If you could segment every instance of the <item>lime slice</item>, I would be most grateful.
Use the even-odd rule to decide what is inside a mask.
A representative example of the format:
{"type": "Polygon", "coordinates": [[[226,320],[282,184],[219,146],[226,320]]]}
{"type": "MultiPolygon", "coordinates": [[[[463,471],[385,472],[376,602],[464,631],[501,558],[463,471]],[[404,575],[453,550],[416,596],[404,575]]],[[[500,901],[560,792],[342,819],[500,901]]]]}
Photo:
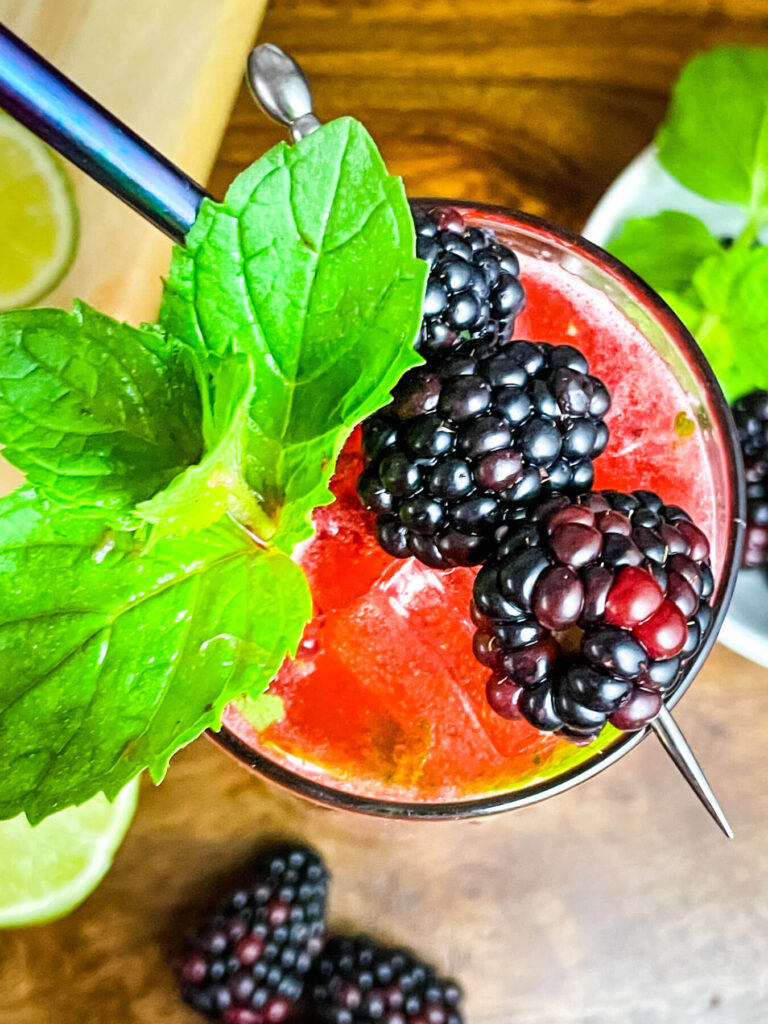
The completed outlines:
{"type": "Polygon", "coordinates": [[[0,113],[0,311],[30,305],[52,290],[69,268],[77,248],[78,218],[72,187],[62,164],[47,146],[6,114],[0,113]]]}
{"type": "Polygon", "coordinates": [[[102,794],[77,807],[68,808],[49,817],[33,828],[24,815],[0,822],[0,927],[14,927],[41,923],[61,916],[72,910],[92,892],[106,873],[132,819],[136,806],[139,780],[136,779],[121,791],[112,804],[102,794]]]}

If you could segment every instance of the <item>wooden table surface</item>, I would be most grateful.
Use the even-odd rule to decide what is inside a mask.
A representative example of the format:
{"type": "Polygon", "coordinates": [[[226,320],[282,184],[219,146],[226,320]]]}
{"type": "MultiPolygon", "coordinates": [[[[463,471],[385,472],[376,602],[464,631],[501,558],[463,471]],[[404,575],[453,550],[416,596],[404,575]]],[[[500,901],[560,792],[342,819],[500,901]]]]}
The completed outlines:
{"type": "MultiPolygon", "coordinates": [[[[0,936],[0,1022],[7,1024],[190,1024],[199,1019],[178,1001],[168,961],[183,930],[223,876],[239,867],[265,833],[308,839],[319,847],[336,875],[330,911],[334,922],[410,944],[464,983],[468,1024],[763,1024],[768,1018],[768,673],[718,647],[677,714],[733,822],[737,839],[729,844],[715,830],[654,742],[646,742],[611,770],[577,790],[535,808],[477,823],[426,824],[382,822],[319,810],[254,779],[203,738],[177,757],[161,789],[145,785],[136,822],[105,882],[79,910],[56,924],[0,936]]],[[[677,71],[689,54],[722,41],[768,44],[768,0],[354,0],[273,0],[261,36],[293,51],[311,77],[321,118],[353,112],[368,124],[392,170],[403,174],[410,194],[456,195],[507,204],[578,227],[610,180],[651,138],[677,71]]],[[[210,184],[220,194],[233,174],[280,137],[241,91],[210,184]]]]}

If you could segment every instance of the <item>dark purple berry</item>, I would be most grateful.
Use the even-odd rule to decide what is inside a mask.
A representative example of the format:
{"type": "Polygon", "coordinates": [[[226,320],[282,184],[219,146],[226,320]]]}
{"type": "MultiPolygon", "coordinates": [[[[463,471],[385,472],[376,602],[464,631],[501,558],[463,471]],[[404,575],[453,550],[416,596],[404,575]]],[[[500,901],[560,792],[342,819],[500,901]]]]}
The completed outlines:
{"type": "MultiPolygon", "coordinates": [[[[453,501],[467,495],[473,490],[474,484],[471,467],[467,461],[454,457],[440,461],[429,476],[428,487],[430,494],[439,499],[445,499],[453,501]]],[[[372,505],[365,503],[374,510],[372,505]]]]}
{"type": "Polygon", "coordinates": [[[194,1008],[227,1024],[281,1024],[302,994],[307,975],[325,940],[325,907],[328,884],[328,872],[317,854],[304,847],[284,846],[265,853],[254,865],[254,874],[249,885],[235,891],[219,908],[212,918],[213,924],[205,926],[191,936],[177,969],[183,998],[194,1008]]]}
{"type": "Polygon", "coordinates": [[[405,454],[396,452],[386,456],[379,469],[379,475],[382,485],[393,497],[398,498],[417,493],[421,486],[421,474],[419,466],[405,454]]]}
{"type": "Polygon", "coordinates": [[[489,453],[477,461],[475,468],[475,480],[480,487],[492,493],[504,491],[513,486],[522,474],[523,468],[523,460],[520,453],[512,449],[503,449],[489,453]]]}
{"type": "Polygon", "coordinates": [[[581,568],[591,564],[597,559],[601,552],[602,546],[602,535],[595,527],[577,523],[566,523],[556,528],[550,538],[551,549],[558,561],[573,568],[581,568]]]}
{"type": "Polygon", "coordinates": [[[711,626],[712,612],[704,593],[711,594],[715,583],[709,566],[702,556],[710,552],[706,539],[681,510],[665,506],[653,492],[640,491],[631,496],[609,491],[579,495],[575,500],[556,494],[496,530],[494,555],[476,576],[474,595],[475,615],[481,614],[475,646],[479,659],[494,671],[488,699],[503,708],[505,696],[518,714],[540,729],[556,731],[576,743],[589,743],[601,732],[607,718],[620,728],[639,729],[658,713],[662,694],[673,693],[711,626]],[[652,516],[656,524],[653,540],[642,533],[652,527],[634,525],[636,520],[650,522],[652,516]],[[504,678],[512,689],[503,689],[504,678]]]}
{"type": "Polygon", "coordinates": [[[579,621],[584,603],[584,588],[578,576],[573,570],[564,566],[552,566],[541,575],[536,585],[534,596],[534,611],[537,621],[546,628],[552,630],[563,630],[579,621]]]}
{"type": "Polygon", "coordinates": [[[501,662],[506,678],[514,684],[528,689],[536,686],[547,678],[551,674],[559,654],[559,650],[554,640],[548,638],[503,654],[501,662]]]}
{"type": "Polygon", "coordinates": [[[338,936],[329,940],[313,971],[311,986],[311,1006],[320,1024],[463,1024],[460,1008],[461,991],[453,981],[439,977],[433,969],[408,952],[384,947],[365,937],[350,937],[338,936]]]}
{"type": "Polygon", "coordinates": [[[534,590],[539,578],[550,563],[539,547],[524,547],[512,557],[504,562],[499,570],[499,584],[504,595],[525,612],[531,612],[534,590]]]}
{"type": "Polygon", "coordinates": [[[514,253],[499,243],[490,230],[466,226],[460,213],[454,209],[446,219],[444,209],[430,210],[414,207],[417,239],[417,255],[428,263],[430,268],[423,306],[423,319],[416,350],[429,359],[447,351],[458,351],[485,339],[489,331],[493,340],[503,342],[509,337],[516,317],[525,305],[525,296],[519,277],[519,265],[514,253]],[[435,231],[437,224],[445,225],[435,231]]]}
{"type": "Polygon", "coordinates": [[[642,670],[647,666],[648,656],[643,648],[627,630],[611,626],[606,626],[587,631],[582,642],[582,650],[588,661],[598,668],[604,668],[611,674],[621,678],[634,679],[639,677],[642,670]]]}
{"type": "Polygon", "coordinates": [[[492,709],[503,718],[512,720],[521,718],[518,704],[523,687],[518,686],[505,677],[493,673],[486,684],[486,698],[492,709]]]}
{"type": "Polygon", "coordinates": [[[517,705],[528,722],[543,731],[557,731],[564,725],[555,707],[552,687],[546,681],[534,689],[522,691],[517,705]]]}
{"type": "Polygon", "coordinates": [[[531,463],[537,466],[546,467],[551,465],[558,459],[562,446],[562,437],[557,425],[553,421],[542,418],[535,418],[528,421],[521,430],[519,441],[523,456],[531,463]]]}
{"type": "Polygon", "coordinates": [[[681,664],[681,657],[677,657],[667,660],[653,661],[649,663],[646,675],[646,680],[651,686],[659,689],[664,695],[670,690],[679,677],[681,664]]]}
{"type": "Polygon", "coordinates": [[[487,411],[491,404],[492,396],[491,387],[481,377],[465,375],[453,378],[449,378],[442,388],[437,408],[441,416],[456,423],[460,423],[468,419],[472,419],[487,411]]]}
{"type": "Polygon", "coordinates": [[[441,393],[441,382],[439,377],[426,369],[419,367],[406,373],[392,392],[392,410],[399,419],[408,419],[434,412],[437,408],[441,393]]]}
{"type": "Polygon", "coordinates": [[[576,664],[567,671],[565,689],[572,698],[584,707],[607,714],[617,709],[627,699],[633,688],[632,683],[628,680],[606,674],[586,664],[576,664]]]}
{"type": "Polygon", "coordinates": [[[483,416],[467,424],[461,431],[459,439],[459,447],[467,455],[471,457],[479,457],[494,451],[508,449],[512,442],[512,432],[509,425],[500,417],[492,416],[483,416]]]}
{"type": "Polygon", "coordinates": [[[615,575],[613,571],[600,565],[591,565],[582,571],[581,576],[585,591],[585,598],[582,616],[585,625],[597,623],[604,618],[608,594],[615,580],[615,575]]]}
{"type": "MultiPolygon", "coordinates": [[[[594,379],[572,367],[587,363],[572,347],[560,357],[556,346],[519,340],[502,343],[479,342],[462,350],[431,355],[426,365],[408,371],[393,392],[393,403],[363,424],[363,448],[368,463],[358,482],[360,502],[387,522],[384,545],[388,553],[421,558],[431,567],[478,564],[492,549],[494,533],[502,519],[529,509],[541,498],[559,491],[577,493],[590,488],[593,480],[592,459],[607,439],[607,427],[590,413],[588,401],[576,402],[575,393],[592,396],[594,379]],[[558,385],[566,411],[558,403],[553,390],[558,385]],[[393,517],[404,527],[404,534],[393,529],[393,517]],[[432,543],[417,540],[426,536],[434,538],[432,543]]],[[[464,273],[456,262],[450,262],[439,285],[464,273]]],[[[603,542],[593,533],[591,547],[603,542]]],[[[582,551],[579,557],[595,557],[582,551]]]]}
{"type": "Polygon", "coordinates": [[[662,696],[658,691],[640,687],[636,687],[625,704],[624,704],[610,716],[610,722],[617,728],[623,731],[635,731],[647,725],[657,717],[662,705],[662,696]]]}

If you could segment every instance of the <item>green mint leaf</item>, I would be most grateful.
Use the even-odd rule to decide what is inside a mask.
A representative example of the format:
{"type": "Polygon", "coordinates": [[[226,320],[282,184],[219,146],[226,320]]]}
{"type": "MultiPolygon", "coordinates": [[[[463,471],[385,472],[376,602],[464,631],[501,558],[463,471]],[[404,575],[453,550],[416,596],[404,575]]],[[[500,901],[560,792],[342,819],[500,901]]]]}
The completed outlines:
{"type": "Polygon", "coordinates": [[[693,332],[710,362],[727,397],[731,401],[755,388],[768,388],[768,347],[765,340],[768,335],[768,248],[734,248],[706,258],[692,275],[693,289],[704,311],[693,332]]]}
{"type": "Polygon", "coordinates": [[[253,492],[245,481],[245,466],[249,432],[248,415],[255,391],[253,360],[242,353],[222,361],[215,370],[211,389],[215,395],[212,409],[205,420],[208,450],[201,462],[187,469],[153,497],[137,506],[136,515],[153,525],[149,547],[168,535],[182,537],[211,525],[229,513],[264,542],[274,531],[272,525],[261,509],[253,492]]]}
{"type": "Polygon", "coordinates": [[[699,330],[707,314],[699,296],[694,287],[690,285],[679,292],[670,291],[663,289],[659,289],[659,295],[670,306],[694,337],[698,336],[699,330]]]}
{"type": "Polygon", "coordinates": [[[275,542],[288,551],[311,532],[311,509],[332,500],[327,486],[338,454],[353,426],[389,400],[389,391],[407,368],[421,361],[412,347],[420,322],[427,266],[414,257],[414,229],[401,181],[389,176],[370,136],[358,122],[346,118],[327,124],[294,146],[280,144],[236,178],[222,204],[206,201],[183,249],[176,248],[160,314],[161,325],[205,356],[224,354],[231,347],[252,357],[257,388],[250,410],[247,479],[278,528],[275,542]]]}
{"type": "Polygon", "coordinates": [[[265,692],[256,699],[246,696],[234,702],[238,712],[252,727],[256,733],[261,732],[282,719],[285,714],[284,702],[280,696],[265,692]]]}
{"type": "Polygon", "coordinates": [[[246,531],[228,519],[185,539],[166,538],[142,554],[139,533],[111,531],[93,519],[61,514],[29,488],[0,501],[0,818],[10,818],[24,810],[33,823],[65,806],[80,803],[101,790],[112,797],[145,766],[159,781],[172,754],[208,727],[217,727],[225,704],[245,692],[255,697],[264,690],[286,654],[293,654],[312,607],[307,584],[300,568],[281,552],[260,549],[246,531]]]}
{"type": "Polygon", "coordinates": [[[629,220],[609,246],[610,251],[648,282],[672,308],[695,337],[711,365],[727,397],[731,401],[755,387],[768,388],[768,346],[764,343],[768,332],[768,248],[736,246],[725,250],[700,221],[683,213],[667,212],[654,217],[629,220]]]}
{"type": "Polygon", "coordinates": [[[674,89],[667,117],[657,133],[658,156],[663,166],[685,186],[707,198],[739,204],[748,209],[750,221],[758,228],[768,220],[768,49],[728,46],[714,49],[693,58],[684,68],[674,89]]]}
{"type": "Polygon", "coordinates": [[[199,461],[202,451],[200,395],[190,353],[180,344],[168,341],[154,328],[137,329],[116,321],[78,302],[71,313],[53,309],[31,309],[0,315],[0,442],[6,445],[4,455],[26,473],[31,484],[61,503],[90,507],[102,516],[124,511],[167,485],[186,465],[199,461]]]}
{"type": "Polygon", "coordinates": [[[621,232],[608,246],[610,252],[632,269],[657,292],[682,292],[690,286],[695,270],[704,259],[722,251],[722,247],[700,220],[687,214],[675,211],[666,211],[654,216],[628,220],[623,226],[621,232]]]}

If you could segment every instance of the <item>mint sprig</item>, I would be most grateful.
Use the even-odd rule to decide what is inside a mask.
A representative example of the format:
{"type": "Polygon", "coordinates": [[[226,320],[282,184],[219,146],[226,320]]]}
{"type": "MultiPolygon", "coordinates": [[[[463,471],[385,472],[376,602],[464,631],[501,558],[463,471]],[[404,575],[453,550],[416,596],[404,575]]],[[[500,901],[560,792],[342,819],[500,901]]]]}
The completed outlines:
{"type": "Polygon", "coordinates": [[[341,447],[353,426],[388,400],[388,391],[407,368],[421,361],[411,346],[420,322],[426,265],[414,257],[413,226],[400,179],[390,177],[369,135],[360,123],[346,117],[324,126],[294,147],[280,144],[236,179],[222,203],[205,202],[185,248],[175,252],[160,314],[162,327],[204,355],[224,353],[230,345],[252,357],[258,388],[251,406],[247,478],[276,527],[276,542],[285,550],[311,534],[311,509],[332,499],[327,485],[341,447]]]}
{"type": "Polygon", "coordinates": [[[608,249],[639,274],[669,303],[697,340],[711,364],[729,401],[755,388],[768,388],[768,250],[756,243],[761,230],[768,225],[768,49],[723,46],[693,58],[684,69],[674,89],[670,110],[656,137],[659,160],[683,185],[707,198],[735,204],[743,209],[744,226],[736,240],[716,239],[698,218],[670,210],[651,217],[628,220],[608,249]]]}
{"type": "Polygon", "coordinates": [[[158,326],[128,327],[78,303],[73,312],[31,310],[0,316],[0,445],[28,475],[29,486],[0,501],[0,819],[25,812],[32,822],[103,791],[112,796],[145,767],[159,781],[173,753],[208,727],[218,727],[223,706],[239,696],[255,722],[275,720],[280,703],[261,696],[286,655],[294,654],[312,607],[302,570],[288,557],[295,542],[309,533],[312,507],[330,500],[328,484],[339,451],[355,424],[384,403],[404,370],[420,361],[412,346],[420,323],[426,265],[416,259],[414,230],[401,182],[389,175],[363,126],[347,119],[325,126],[293,148],[279,145],[235,180],[224,203],[206,202],[184,250],[176,249],[158,326]]]}

